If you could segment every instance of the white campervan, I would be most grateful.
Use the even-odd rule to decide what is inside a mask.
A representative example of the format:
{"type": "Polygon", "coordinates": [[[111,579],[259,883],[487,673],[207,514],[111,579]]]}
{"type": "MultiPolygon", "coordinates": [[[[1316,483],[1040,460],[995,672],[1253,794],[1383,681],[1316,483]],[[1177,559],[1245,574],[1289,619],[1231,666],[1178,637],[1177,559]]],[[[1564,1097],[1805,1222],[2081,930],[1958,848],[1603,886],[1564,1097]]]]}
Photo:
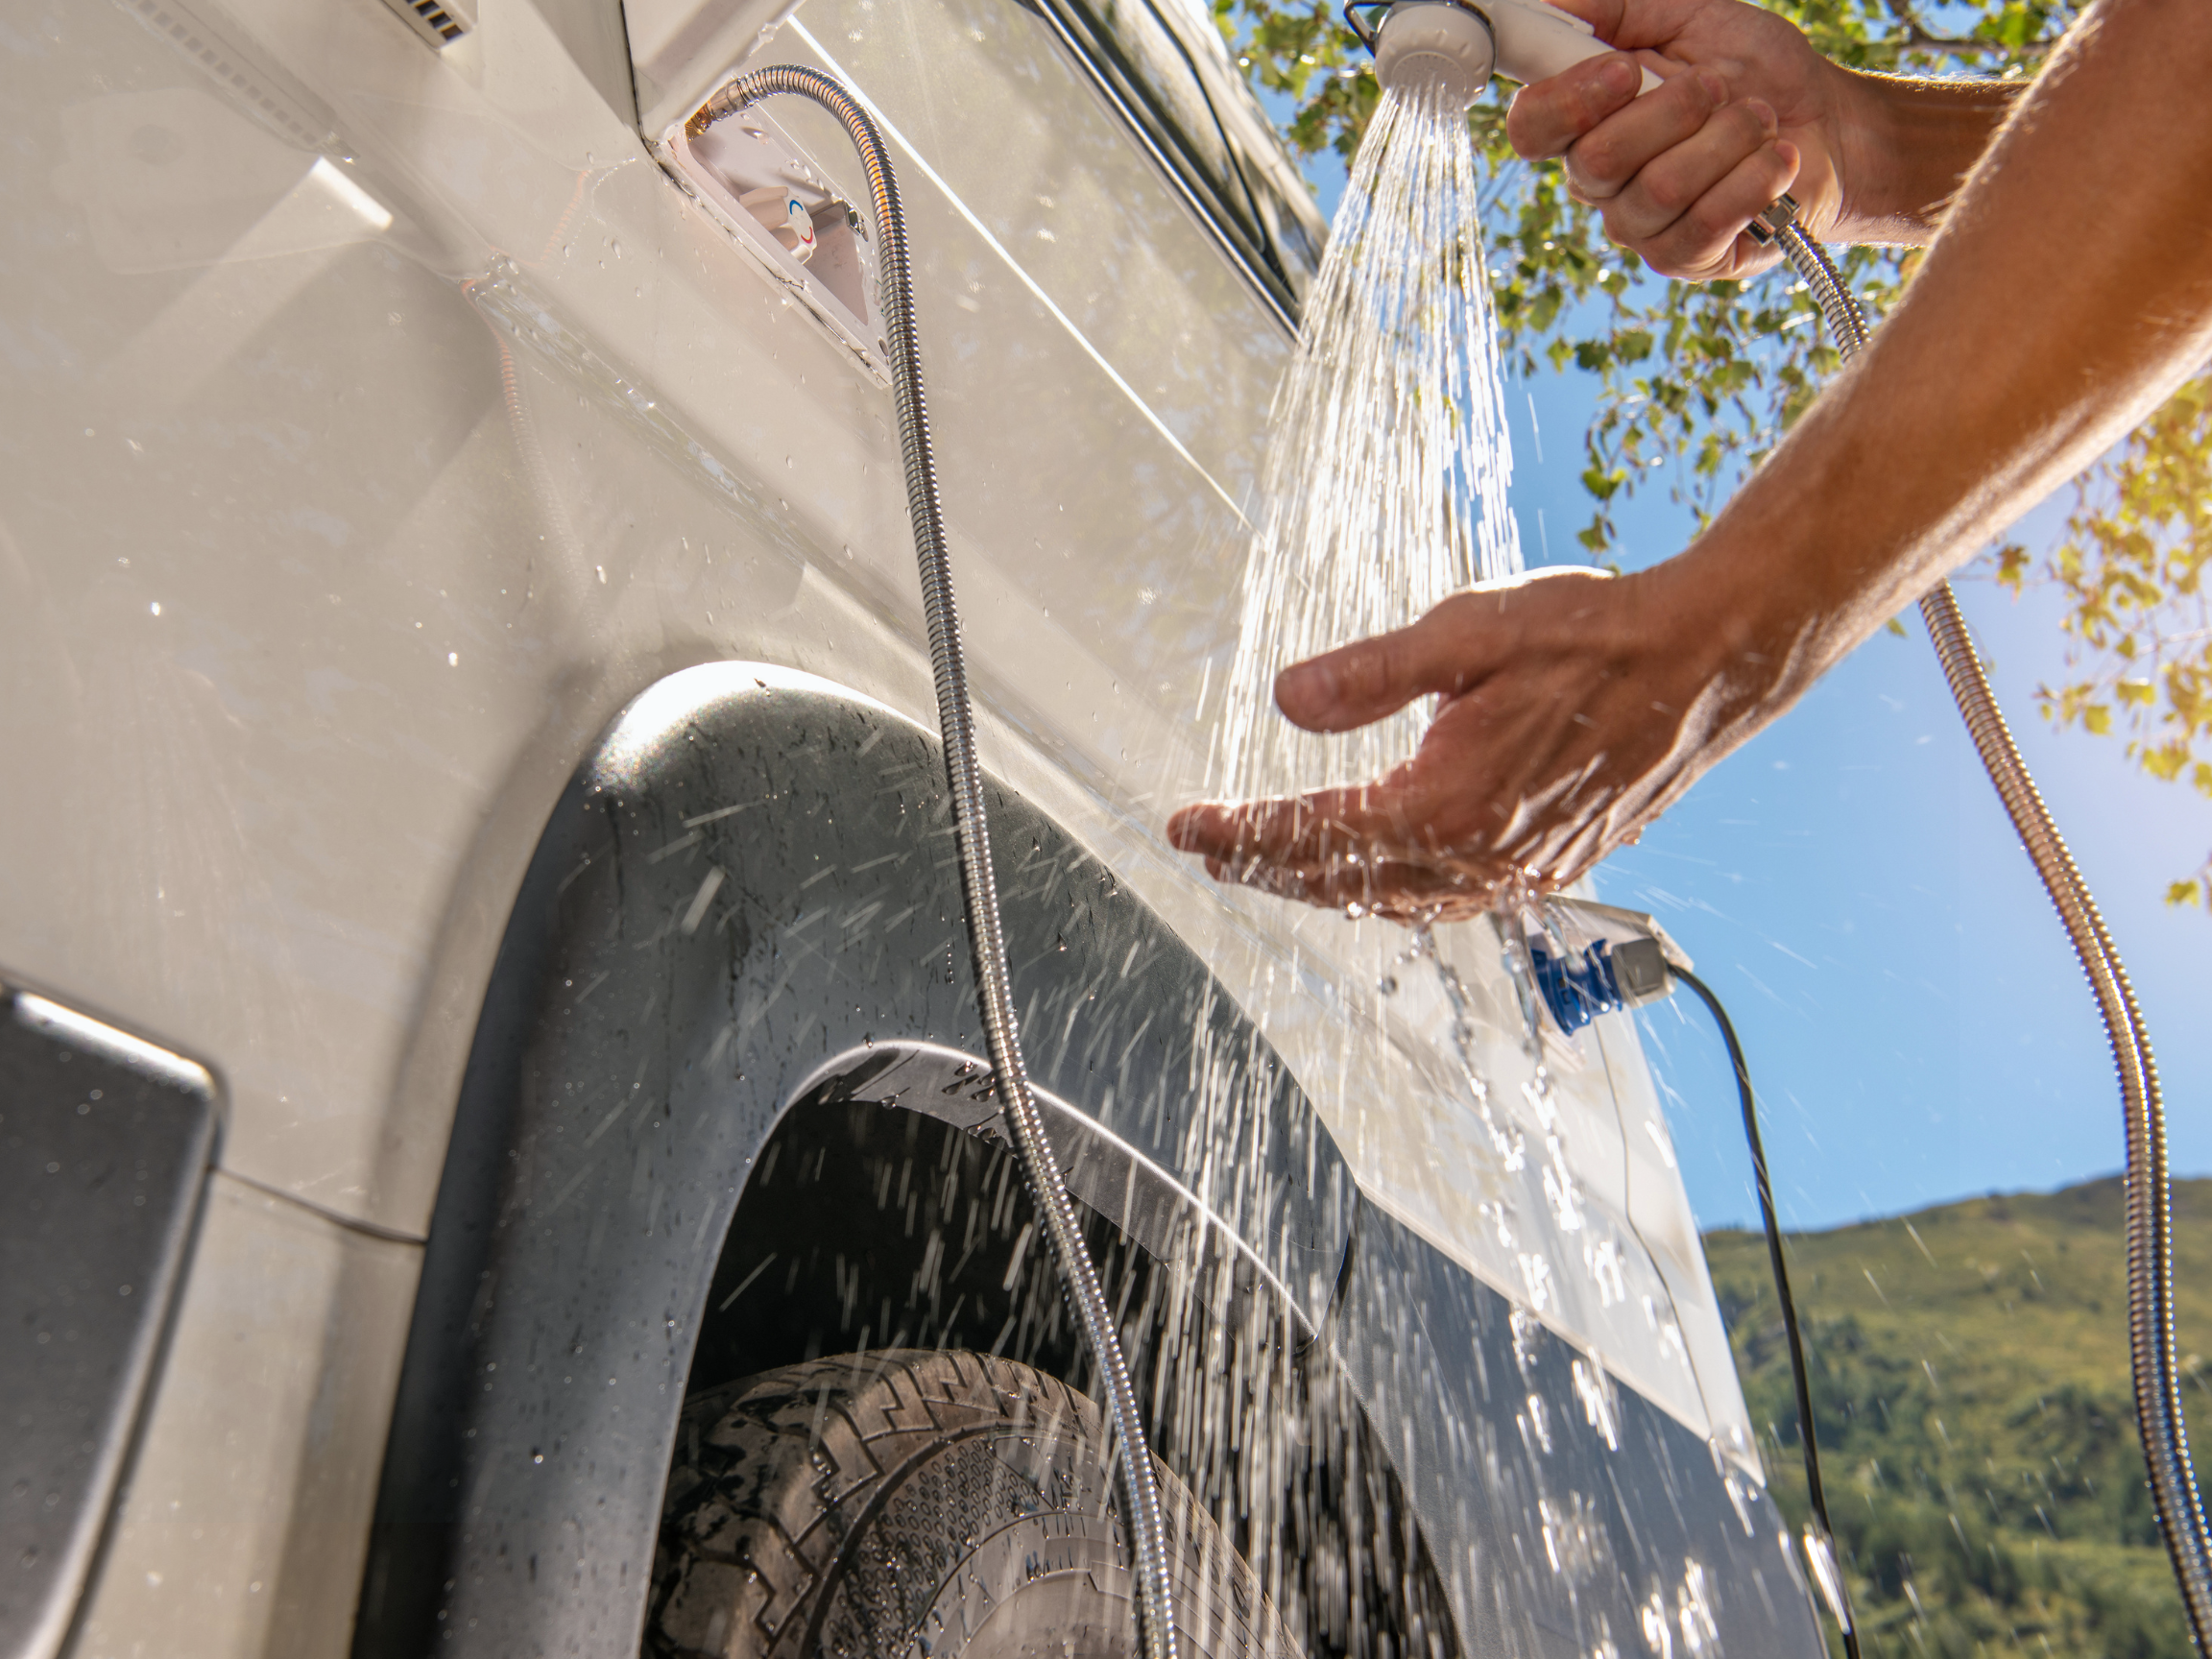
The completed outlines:
{"type": "MultiPolygon", "coordinates": [[[[1634,1025],[1616,1010],[1572,1032],[1544,1014],[1489,926],[1441,929],[1434,962],[1399,931],[1218,892],[1161,840],[1165,811],[1200,788],[1206,698],[1229,655],[1262,427],[1325,229],[1203,12],[1175,0],[78,0],[0,19],[0,1655],[6,1659],[1131,1652],[1130,1586],[1088,1368],[999,1121],[973,991],[883,330],[878,226],[844,131],[795,100],[686,128],[741,66],[808,63],[849,86],[889,142],[911,232],[919,329],[1028,1061],[1147,1411],[1173,1538],[1184,1651],[1415,1656],[1817,1653],[1821,1643],[1760,1462],[1634,1025]]],[[[1590,942],[1637,924],[1583,908],[1590,942]]]]}

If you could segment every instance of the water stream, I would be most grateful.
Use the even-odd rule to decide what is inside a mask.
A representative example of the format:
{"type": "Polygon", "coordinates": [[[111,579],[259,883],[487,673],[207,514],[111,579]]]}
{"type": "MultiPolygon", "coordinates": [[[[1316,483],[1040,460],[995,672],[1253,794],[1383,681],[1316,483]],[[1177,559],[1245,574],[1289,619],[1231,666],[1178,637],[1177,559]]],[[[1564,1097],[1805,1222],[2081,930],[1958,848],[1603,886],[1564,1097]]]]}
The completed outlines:
{"type": "MultiPolygon", "coordinates": [[[[1298,731],[1273,706],[1273,680],[1284,667],[1337,645],[1405,626],[1457,589],[1519,573],[1522,554],[1507,496],[1511,459],[1479,223],[1479,168],[1463,108],[1433,92],[1384,91],[1358,153],[1292,360],[1274,406],[1235,656],[1214,707],[1208,787],[1219,799],[1254,799],[1380,778],[1413,754],[1431,712],[1426,700],[1366,729],[1322,737],[1298,731]]],[[[1563,1347],[1542,1329],[1590,1299],[1557,1278],[1576,1259],[1589,1270],[1598,1310],[1629,1303],[1617,1225],[1577,1178],[1523,938],[1546,914],[1529,893],[1506,893],[1478,954],[1501,950],[1510,989],[1470,985],[1429,925],[1384,942],[1381,995],[1396,995],[1400,969],[1435,976],[1458,1092],[1475,1130],[1454,1182],[1490,1182],[1479,1214],[1521,1278],[1509,1299],[1510,1369],[1475,1356],[1481,1407],[1445,1431],[1479,1461],[1486,1499],[1529,1546],[1512,1568],[1524,1596],[1599,1659],[1619,1659],[1616,1626],[1657,1655],[1717,1655],[1719,1636],[1703,1558],[1619,1551],[1599,1476],[1626,1443],[1621,1392],[1596,1346],[1563,1347]],[[1518,1027],[1527,1069],[1516,1097],[1494,1086],[1483,1053],[1500,1016],[1518,1027]]],[[[1228,1280],[1198,1274],[1167,1298],[1176,1342],[1162,1350],[1156,1446],[1210,1494],[1235,1492],[1246,1508],[1232,1519],[1259,1548],[1254,1564],[1269,1598],[1354,1651],[1373,1650],[1382,1605],[1360,1575],[1394,1554],[1388,1536],[1363,1537],[1349,1505],[1317,1504],[1300,1482],[1310,1435],[1326,1439],[1326,1409],[1302,1426],[1287,1407],[1320,1376],[1275,1358],[1271,1334],[1240,1325],[1228,1280]]],[[[1202,1039],[1193,1061],[1193,1165],[1260,1167],[1222,1128],[1254,1114],[1231,1101],[1244,1065],[1217,1065],[1202,1039]]],[[[1340,1334],[1351,1371],[1393,1372],[1421,1349],[1424,1288],[1408,1282],[1380,1323],[1340,1334]]],[[[1644,1316],[1657,1332],[1664,1289],[1650,1269],[1644,1316]]],[[[1330,1452],[1332,1464],[1358,1465],[1350,1446],[1330,1452]]]]}
{"type": "Polygon", "coordinates": [[[1505,496],[1511,463],[1478,214],[1479,165],[1464,113],[1432,96],[1385,90],[1358,153],[1307,311],[1296,354],[1275,403],[1238,637],[1210,756],[1209,788],[1220,798],[1246,799],[1375,778],[1412,753],[1427,719],[1422,706],[1353,733],[1322,737],[1298,732],[1275,710],[1271,685],[1282,667],[1337,644],[1406,625],[1456,589],[1521,569],[1518,536],[1505,496]]]}

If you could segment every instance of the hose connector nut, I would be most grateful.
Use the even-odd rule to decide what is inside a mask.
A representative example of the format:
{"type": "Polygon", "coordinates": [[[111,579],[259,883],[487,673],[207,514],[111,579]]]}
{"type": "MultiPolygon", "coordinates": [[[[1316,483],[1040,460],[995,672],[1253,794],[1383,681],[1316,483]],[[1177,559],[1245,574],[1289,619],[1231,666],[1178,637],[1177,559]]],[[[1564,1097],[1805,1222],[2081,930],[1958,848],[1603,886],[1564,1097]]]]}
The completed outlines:
{"type": "Polygon", "coordinates": [[[1755,243],[1763,247],[1771,245],[1781,233],[1794,224],[1799,212],[1799,205],[1791,195],[1786,192],[1749,221],[1745,228],[1755,243]]]}

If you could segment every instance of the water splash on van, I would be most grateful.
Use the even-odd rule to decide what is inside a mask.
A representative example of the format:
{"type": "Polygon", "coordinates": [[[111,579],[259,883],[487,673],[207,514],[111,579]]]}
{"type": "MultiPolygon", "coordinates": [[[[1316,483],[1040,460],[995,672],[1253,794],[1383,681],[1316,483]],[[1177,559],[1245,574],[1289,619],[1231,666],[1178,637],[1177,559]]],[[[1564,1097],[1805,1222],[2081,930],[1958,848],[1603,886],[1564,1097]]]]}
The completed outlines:
{"type": "Polygon", "coordinates": [[[1374,778],[1411,754],[1427,719],[1421,705],[1359,732],[1324,737],[1297,732],[1273,708],[1272,682],[1282,667],[1337,644],[1405,625],[1456,589],[1522,568],[1518,534],[1505,498],[1511,461],[1479,219],[1479,166],[1464,113],[1434,95],[1385,91],[1359,148],[1307,310],[1297,351],[1276,401],[1238,640],[1210,759],[1209,789],[1221,798],[1245,799],[1374,778]]]}

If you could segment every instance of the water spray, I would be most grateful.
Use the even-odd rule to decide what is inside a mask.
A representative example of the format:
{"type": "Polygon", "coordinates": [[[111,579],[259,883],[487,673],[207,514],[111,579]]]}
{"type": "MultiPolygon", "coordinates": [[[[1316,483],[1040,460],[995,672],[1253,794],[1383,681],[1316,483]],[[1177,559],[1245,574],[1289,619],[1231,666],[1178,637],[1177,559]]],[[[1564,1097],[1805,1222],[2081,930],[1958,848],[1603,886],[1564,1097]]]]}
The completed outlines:
{"type": "MultiPolygon", "coordinates": [[[[2179,1392],[2174,1331],[2170,1191],[2163,1106],[2148,1034],[2116,948],[2007,726],[1946,581],[1922,598],[1922,613],[1950,687],[1982,760],[2061,920],[2097,999],[2118,1070],[2127,1133],[2126,1191],[2131,1371],[2149,1481],[2198,1650],[2212,1656],[2212,1545],[2192,1467],[2179,1392]]],[[[1374,56],[1377,78],[1384,88],[1470,107],[1495,73],[1529,84],[1614,49],[1579,19],[1537,0],[1348,0],[1345,20],[1374,56]]],[[[1798,204],[1785,193],[1746,228],[1760,244],[1777,246],[1814,297],[1846,360],[1867,345],[1867,324],[1840,273],[1797,222],[1798,204]]],[[[1629,1003],[1603,953],[1553,966],[1546,995],[1565,1030],[1601,1010],[1629,1003]]],[[[1779,1289],[1788,1302],[1778,1239],[1742,1054],[1720,1015],[1744,1097],[1779,1289]]],[[[1811,1454],[1814,1434],[1800,1355],[1792,1342],[1805,1446],[1811,1454]]],[[[1857,1648],[1846,1602],[1831,1596],[1848,1647],[1857,1648]]],[[[1709,992],[1684,974],[1685,980],[1719,1013],[1709,992]]],[[[1817,1466],[1809,1459],[1809,1482],[1819,1492],[1817,1466]]],[[[1661,84],[1647,67],[1644,91],[1661,84]]]]}

